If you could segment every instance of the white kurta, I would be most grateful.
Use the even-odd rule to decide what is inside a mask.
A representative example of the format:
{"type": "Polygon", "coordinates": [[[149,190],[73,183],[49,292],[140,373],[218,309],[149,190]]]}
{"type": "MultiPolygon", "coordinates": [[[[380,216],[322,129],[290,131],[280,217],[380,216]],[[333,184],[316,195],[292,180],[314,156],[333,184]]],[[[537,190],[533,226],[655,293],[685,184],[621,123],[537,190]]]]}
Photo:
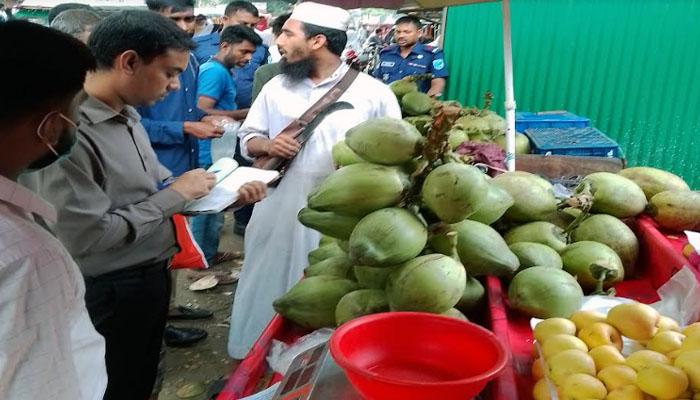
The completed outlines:
{"type": "MultiPolygon", "coordinates": [[[[290,165],[284,177],[276,188],[270,190],[266,199],[256,205],[245,235],[245,260],[233,303],[228,349],[231,357],[243,359],[274,314],[272,302],[283,295],[302,277],[304,267],[308,265],[307,254],[318,246],[320,234],[301,225],[297,220],[297,213],[306,205],[308,194],[333,171],[332,146],[343,139],[346,131],[361,122],[380,117],[401,118],[401,112],[395,96],[386,85],[362,72],[339,100],[353,104],[354,109],[338,111],[327,117],[316,130],[290,165]]],[[[300,116],[343,77],[348,67],[343,63],[329,78],[317,85],[309,79],[295,83],[279,75],[266,84],[254,103],[240,132],[243,156],[247,156],[247,141],[257,136],[274,138],[294,119],[300,116]]]]}

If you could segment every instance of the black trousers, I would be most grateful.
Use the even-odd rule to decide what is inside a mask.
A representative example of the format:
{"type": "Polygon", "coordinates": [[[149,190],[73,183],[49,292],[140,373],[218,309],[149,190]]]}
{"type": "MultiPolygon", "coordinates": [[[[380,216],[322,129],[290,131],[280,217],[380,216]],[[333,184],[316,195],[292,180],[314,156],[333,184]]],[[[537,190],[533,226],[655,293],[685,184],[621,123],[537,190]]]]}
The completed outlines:
{"type": "Polygon", "coordinates": [[[92,321],[96,329],[106,339],[106,363],[108,379],[104,400],[145,400],[150,398],[157,377],[160,354],[169,305],[171,282],[167,261],[133,267],[98,276],[86,278],[86,305],[92,321]]]}

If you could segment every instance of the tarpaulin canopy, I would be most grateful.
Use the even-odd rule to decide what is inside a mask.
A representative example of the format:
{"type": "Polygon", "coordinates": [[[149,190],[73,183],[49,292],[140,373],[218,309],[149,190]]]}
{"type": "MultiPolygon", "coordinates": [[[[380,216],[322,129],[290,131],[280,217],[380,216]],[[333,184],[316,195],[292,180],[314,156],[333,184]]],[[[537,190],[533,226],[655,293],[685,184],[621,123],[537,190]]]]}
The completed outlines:
{"type": "MultiPolygon", "coordinates": [[[[502,0],[503,34],[504,62],[505,88],[505,108],[507,125],[506,138],[506,158],[508,169],[512,171],[515,167],[515,112],[516,104],[514,99],[512,57],[510,10],[510,0],[502,0]]],[[[435,9],[453,6],[498,1],[500,0],[312,0],[314,1],[347,9],[366,8],[409,9],[415,8],[435,9]]]]}

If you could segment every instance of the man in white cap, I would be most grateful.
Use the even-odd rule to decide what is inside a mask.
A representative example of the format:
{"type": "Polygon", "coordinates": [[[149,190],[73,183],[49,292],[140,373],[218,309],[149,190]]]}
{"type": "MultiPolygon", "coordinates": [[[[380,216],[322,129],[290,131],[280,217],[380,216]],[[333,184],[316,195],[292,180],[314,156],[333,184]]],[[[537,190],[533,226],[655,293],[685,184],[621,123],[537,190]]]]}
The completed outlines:
{"type": "Polygon", "coordinates": [[[343,139],[346,131],[361,122],[380,117],[401,118],[400,108],[394,95],[387,86],[365,74],[360,74],[339,99],[353,104],[354,109],[338,111],[325,118],[302,148],[293,137],[278,134],[291,122],[299,117],[343,78],[349,67],[339,59],[347,40],[346,32],[350,18],[349,13],[342,9],[310,2],[298,4],[276,42],[282,55],[281,65],[283,73],[269,81],[256,99],[240,132],[242,154],[250,159],[263,156],[275,156],[293,160],[278,186],[270,191],[267,199],[256,205],[245,238],[245,261],[234,300],[228,350],[233,358],[240,359],[244,357],[274,314],[272,302],[292,287],[303,276],[303,269],[307,264],[307,254],[318,246],[320,234],[301,225],[297,220],[297,212],[306,205],[307,195],[333,171],[331,149],[334,144],[343,139]]]}

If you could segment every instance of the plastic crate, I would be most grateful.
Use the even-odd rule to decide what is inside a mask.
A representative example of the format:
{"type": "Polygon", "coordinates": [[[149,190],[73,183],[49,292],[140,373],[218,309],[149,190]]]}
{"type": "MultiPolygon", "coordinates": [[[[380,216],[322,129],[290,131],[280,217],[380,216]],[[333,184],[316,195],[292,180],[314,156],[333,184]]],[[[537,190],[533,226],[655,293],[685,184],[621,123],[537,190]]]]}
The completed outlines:
{"type": "Polygon", "coordinates": [[[536,113],[530,112],[516,112],[515,130],[519,132],[523,132],[528,129],[535,128],[554,128],[577,127],[586,127],[590,126],[590,119],[576,115],[572,113],[566,112],[557,113],[553,112],[536,113]]]}
{"type": "MultiPolygon", "coordinates": [[[[487,277],[487,289],[492,331],[500,338],[506,341],[506,346],[511,349],[511,358],[505,372],[489,385],[492,400],[530,400],[534,382],[531,376],[533,335],[530,325],[530,319],[506,307],[506,292],[498,278],[487,277]]],[[[688,242],[684,235],[665,232],[661,232],[655,222],[648,217],[644,216],[638,220],[634,229],[640,242],[639,266],[642,272],[642,278],[625,281],[615,286],[617,296],[630,298],[649,304],[659,300],[656,290],[666,282],[685,265],[691,265],[682,253],[682,248],[688,242]]],[[[691,267],[699,283],[700,281],[700,270],[691,267]]]]}
{"type": "Polygon", "coordinates": [[[525,134],[529,139],[532,145],[532,150],[533,154],[548,155],[591,156],[615,158],[619,158],[620,154],[619,145],[607,136],[595,128],[589,127],[582,128],[535,128],[525,130],[525,134]]]}

